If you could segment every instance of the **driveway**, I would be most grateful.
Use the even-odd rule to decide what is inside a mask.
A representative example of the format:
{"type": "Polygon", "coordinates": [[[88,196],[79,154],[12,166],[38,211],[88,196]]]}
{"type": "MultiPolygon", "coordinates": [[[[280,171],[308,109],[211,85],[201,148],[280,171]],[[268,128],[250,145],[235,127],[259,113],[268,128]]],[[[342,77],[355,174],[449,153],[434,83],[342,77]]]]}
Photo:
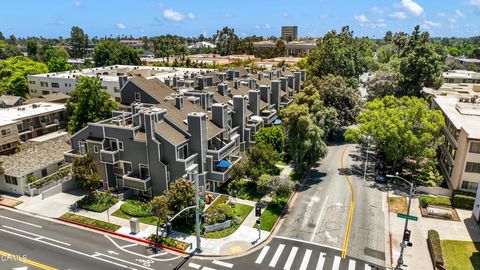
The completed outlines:
{"type": "Polygon", "coordinates": [[[77,201],[83,197],[82,191],[78,190],[73,190],[66,193],[60,193],[52,196],[48,198],[42,200],[42,195],[38,195],[33,197],[22,197],[23,203],[17,206],[17,209],[44,216],[53,218],[57,218],[65,213],[70,211],[71,206],[77,201]]]}

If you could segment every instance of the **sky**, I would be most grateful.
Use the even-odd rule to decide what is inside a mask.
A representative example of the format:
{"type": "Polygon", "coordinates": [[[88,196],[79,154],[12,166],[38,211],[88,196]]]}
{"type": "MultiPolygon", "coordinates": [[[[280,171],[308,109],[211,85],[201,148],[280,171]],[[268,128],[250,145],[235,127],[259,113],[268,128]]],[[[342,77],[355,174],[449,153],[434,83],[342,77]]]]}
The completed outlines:
{"type": "Polygon", "coordinates": [[[175,34],[185,36],[211,35],[224,26],[233,27],[240,37],[249,35],[280,36],[281,25],[298,25],[299,36],[318,37],[333,29],[339,29],[348,24],[357,36],[383,37],[386,30],[411,32],[416,24],[420,25],[422,30],[428,30],[432,36],[447,37],[466,37],[480,35],[480,0],[295,0],[122,0],[14,0],[2,1],[0,12],[0,29],[6,37],[12,34],[23,37],[36,36],[55,38],[60,36],[69,37],[71,26],[79,26],[91,37],[98,37],[123,35],[142,36],[153,36],[165,34],[175,34]]]}

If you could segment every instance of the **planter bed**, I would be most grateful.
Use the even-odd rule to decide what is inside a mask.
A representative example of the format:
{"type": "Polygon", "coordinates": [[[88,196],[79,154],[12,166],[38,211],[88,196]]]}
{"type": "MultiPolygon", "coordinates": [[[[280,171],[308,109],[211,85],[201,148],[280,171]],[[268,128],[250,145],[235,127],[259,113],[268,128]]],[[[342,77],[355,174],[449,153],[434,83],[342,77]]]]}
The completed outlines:
{"type": "Polygon", "coordinates": [[[121,228],[121,226],[103,221],[71,213],[66,213],[59,218],[61,221],[62,219],[90,226],[109,231],[114,232],[121,228]]]}
{"type": "Polygon", "coordinates": [[[420,208],[422,217],[432,218],[444,220],[459,221],[460,221],[458,214],[454,208],[447,206],[430,205],[427,207],[432,208],[436,208],[440,210],[447,211],[451,214],[451,219],[443,217],[438,215],[434,215],[427,212],[427,208],[426,207],[422,207],[420,208]]]}

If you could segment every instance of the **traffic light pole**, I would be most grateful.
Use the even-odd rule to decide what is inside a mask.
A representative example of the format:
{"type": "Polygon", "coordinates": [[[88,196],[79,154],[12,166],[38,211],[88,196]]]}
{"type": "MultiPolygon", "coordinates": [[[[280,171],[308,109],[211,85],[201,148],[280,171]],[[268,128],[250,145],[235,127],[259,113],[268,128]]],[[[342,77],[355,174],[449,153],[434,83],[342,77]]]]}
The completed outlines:
{"type": "MultiPolygon", "coordinates": [[[[402,180],[407,183],[408,183],[410,187],[409,194],[409,199],[407,209],[407,216],[410,216],[411,201],[414,187],[412,183],[405,179],[397,175],[387,175],[387,177],[392,178],[396,178],[402,180]]],[[[408,243],[406,243],[404,238],[403,236],[402,238],[401,249],[399,257],[397,261],[397,265],[394,270],[401,270],[403,265],[403,256],[404,250],[406,247],[408,243]]],[[[405,221],[404,232],[404,236],[406,231],[408,230],[408,218],[406,218],[405,221]]]]}

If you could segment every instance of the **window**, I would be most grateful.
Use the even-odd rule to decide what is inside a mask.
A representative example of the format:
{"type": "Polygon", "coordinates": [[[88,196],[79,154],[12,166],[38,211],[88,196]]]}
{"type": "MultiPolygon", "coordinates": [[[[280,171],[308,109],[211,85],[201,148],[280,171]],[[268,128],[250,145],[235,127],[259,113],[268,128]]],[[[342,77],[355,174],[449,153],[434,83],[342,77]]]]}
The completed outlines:
{"type": "Polygon", "coordinates": [[[46,123],[46,124],[50,123],[50,115],[42,115],[44,116],[40,116],[40,119],[41,123],[46,123]]]}
{"type": "Polygon", "coordinates": [[[45,168],[41,169],[41,172],[42,178],[47,176],[48,175],[47,170],[48,169],[45,168]]]}
{"type": "Polygon", "coordinates": [[[478,187],[479,183],[475,182],[463,181],[461,187],[461,189],[471,191],[476,192],[478,187]]]}
{"type": "Polygon", "coordinates": [[[115,97],[115,101],[120,103],[121,101],[120,97],[115,97]]]}
{"type": "Polygon", "coordinates": [[[480,163],[470,162],[468,162],[466,163],[465,172],[476,173],[480,173],[480,163]]]}
{"type": "Polygon", "coordinates": [[[65,87],[69,86],[67,85],[69,84],[65,83],[65,87]]]}
{"type": "Polygon", "coordinates": [[[2,151],[3,150],[7,150],[11,148],[12,146],[12,144],[10,143],[8,143],[1,146],[2,151]]]}
{"type": "Polygon", "coordinates": [[[9,128],[1,130],[1,135],[3,136],[7,136],[11,134],[11,130],[12,129],[9,128]]]}
{"type": "Polygon", "coordinates": [[[35,84],[35,81],[29,81],[29,84],[33,84],[31,85],[35,84]]]}
{"type": "Polygon", "coordinates": [[[118,148],[121,152],[122,151],[124,150],[123,146],[123,142],[122,141],[118,141],[118,148]]]}
{"type": "Polygon", "coordinates": [[[41,87],[48,87],[48,82],[41,82],[41,87]]]}
{"type": "Polygon", "coordinates": [[[114,87],[114,92],[120,92],[119,88],[118,87],[114,87]]]}
{"type": "Polygon", "coordinates": [[[135,98],[135,101],[140,101],[141,99],[140,93],[139,92],[135,92],[134,94],[135,98]]]}
{"type": "Polygon", "coordinates": [[[478,142],[471,142],[469,152],[472,153],[480,153],[480,143],[478,142]]]}
{"type": "Polygon", "coordinates": [[[59,83],[55,82],[52,82],[51,84],[52,88],[59,88],[59,83]]]}
{"type": "Polygon", "coordinates": [[[43,90],[42,93],[42,95],[46,95],[50,94],[50,92],[45,90],[43,90]]]}
{"type": "Polygon", "coordinates": [[[17,125],[17,127],[18,131],[22,131],[23,129],[23,123],[21,123],[17,125]]]}
{"type": "Polygon", "coordinates": [[[5,175],[5,180],[7,184],[18,185],[18,182],[16,177],[8,176],[10,175],[5,175]]]}
{"type": "Polygon", "coordinates": [[[106,90],[107,90],[107,86],[101,86],[101,89],[106,90]]]}
{"type": "Polygon", "coordinates": [[[32,118],[27,118],[26,121],[27,123],[31,123],[32,122],[32,118]]]}
{"type": "Polygon", "coordinates": [[[95,145],[94,147],[93,145],[94,153],[98,153],[99,151],[99,150],[98,146],[95,145]]]}

